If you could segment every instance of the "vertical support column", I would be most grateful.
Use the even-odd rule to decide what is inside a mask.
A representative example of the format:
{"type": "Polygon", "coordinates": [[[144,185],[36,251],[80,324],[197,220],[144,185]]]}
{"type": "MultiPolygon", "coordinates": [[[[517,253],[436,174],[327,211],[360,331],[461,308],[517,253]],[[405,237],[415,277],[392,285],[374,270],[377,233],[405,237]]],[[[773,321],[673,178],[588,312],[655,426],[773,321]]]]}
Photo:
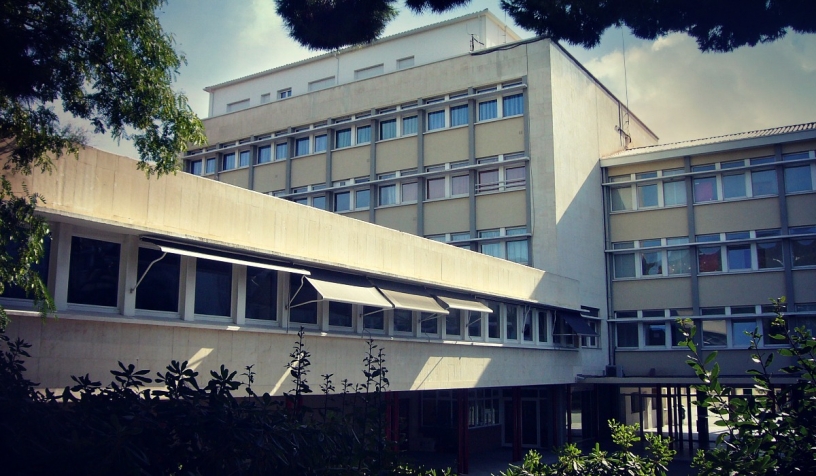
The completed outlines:
{"type": "Polygon", "coordinates": [[[657,409],[656,414],[657,424],[656,422],[657,429],[657,433],[659,436],[663,436],[663,426],[664,422],[663,411],[663,398],[662,387],[656,387],[653,389],[653,393],[655,396],[657,409]]]}
{"type": "Polygon", "coordinates": [[[513,387],[512,391],[513,425],[512,461],[515,462],[522,460],[522,444],[521,440],[522,434],[521,394],[519,387],[513,387]]]}
{"type": "Polygon", "coordinates": [[[468,437],[469,431],[469,412],[468,389],[460,389],[457,391],[458,407],[458,446],[457,469],[458,474],[469,474],[469,441],[468,437]]]}
{"type": "MultiPolygon", "coordinates": [[[[787,204],[785,189],[784,168],[782,164],[782,147],[778,143],[775,147],[775,154],[778,195],[778,201],[780,221],[780,231],[783,236],[788,235],[789,231],[787,204]]],[[[792,306],[796,301],[793,279],[791,256],[791,247],[790,240],[786,238],[782,240],[782,245],[785,286],[785,294],[787,302],[792,306]]]]}
{"type": "MultiPolygon", "coordinates": [[[[475,128],[477,109],[477,103],[473,98],[468,101],[468,165],[476,165],[475,132],[475,128]]],[[[474,170],[470,170],[469,175],[469,230],[471,238],[476,238],[477,229],[476,222],[476,199],[475,192],[477,172],[474,170]]],[[[474,90],[472,87],[467,90],[469,95],[474,95],[474,90]]],[[[476,251],[472,244],[471,249],[476,251]]]]}
{"type": "Polygon", "coordinates": [[[56,256],[56,266],[54,275],[54,279],[50,280],[52,284],[51,290],[53,294],[55,305],[57,311],[62,311],[67,309],[68,295],[68,286],[70,274],[70,263],[72,232],[72,226],[64,223],[60,225],[57,236],[57,248],[52,241],[52,255],[56,256]]]}
{"type": "Polygon", "coordinates": [[[180,264],[181,268],[180,290],[179,311],[183,321],[194,321],[194,315],[196,278],[196,261],[194,257],[182,256],[180,264]]]}
{"type": "Polygon", "coordinates": [[[422,107],[424,103],[423,99],[418,99],[417,122],[417,173],[419,174],[417,178],[417,223],[416,234],[421,237],[424,236],[424,202],[426,197],[425,192],[425,178],[420,174],[424,173],[424,134],[426,130],[426,110],[422,107]]]}
{"type": "MultiPolygon", "coordinates": [[[[699,287],[698,272],[699,272],[698,261],[697,245],[690,245],[690,261],[691,267],[690,271],[693,315],[700,315],[699,287]]],[[[685,181],[687,200],[686,208],[687,212],[687,225],[689,242],[694,243],[696,239],[696,227],[693,200],[693,177],[686,176],[685,181]]],[[[691,173],[691,156],[684,156],[684,173],[691,173]]]]}
{"type": "Polygon", "coordinates": [[[231,304],[231,313],[234,323],[238,325],[244,325],[246,313],[246,290],[247,270],[246,266],[234,264],[232,268],[233,277],[232,281],[231,304]]]}
{"type": "Polygon", "coordinates": [[[123,243],[120,258],[120,269],[123,274],[123,280],[124,286],[120,287],[120,299],[121,311],[124,316],[135,316],[136,285],[139,278],[138,273],[138,237],[134,235],[127,235],[123,243]]]}
{"type": "Polygon", "coordinates": [[[674,414],[676,407],[673,403],[672,387],[667,385],[666,389],[666,393],[668,416],[668,435],[671,440],[669,444],[671,449],[674,449],[674,442],[676,441],[676,437],[674,429],[674,420],[675,422],[674,414]]]}
{"type": "MultiPolygon", "coordinates": [[[[254,186],[255,184],[255,168],[257,163],[258,145],[254,145],[250,147],[250,153],[248,175],[248,190],[255,190],[254,186]]],[[[252,137],[251,141],[252,140],[256,140],[256,137],[252,137]]]]}

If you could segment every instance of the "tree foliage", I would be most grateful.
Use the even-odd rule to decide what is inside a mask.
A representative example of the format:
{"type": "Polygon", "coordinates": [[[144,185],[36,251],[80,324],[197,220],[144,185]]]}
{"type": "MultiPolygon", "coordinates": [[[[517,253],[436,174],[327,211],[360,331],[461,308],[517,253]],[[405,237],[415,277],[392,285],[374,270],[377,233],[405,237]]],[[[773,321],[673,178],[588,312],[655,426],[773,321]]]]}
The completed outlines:
{"type": "MultiPolygon", "coordinates": [[[[55,109],[60,107],[71,116],[89,121],[96,133],[109,133],[116,139],[132,139],[141,159],[139,165],[148,175],[173,173],[180,167],[177,158],[189,143],[206,143],[202,123],[191,110],[184,95],[173,91],[172,84],[185,59],[174,51],[172,37],[163,30],[155,13],[165,0],[0,0],[0,62],[5,70],[0,76],[0,213],[0,286],[23,286],[47,310],[53,308],[40,278],[31,272],[31,264],[42,258],[42,242],[48,231],[45,223],[32,215],[42,197],[11,189],[8,174],[29,174],[34,170],[51,172],[54,160],[66,154],[75,156],[86,141],[84,130],[61,124],[55,109]]],[[[0,307],[0,315],[5,321],[5,313],[0,307]]]]}
{"type": "MultiPolygon", "coordinates": [[[[761,475],[807,475],[816,474],[816,360],[816,340],[806,328],[801,327],[791,330],[781,312],[773,322],[771,339],[785,346],[774,352],[763,354],[757,349],[763,336],[756,330],[749,334],[751,338],[752,359],[758,368],[747,370],[754,382],[754,396],[736,396],[732,389],[721,384],[719,376],[720,368],[716,362],[717,352],[711,352],[704,359],[694,343],[695,327],[689,326],[684,344],[693,352],[688,362],[702,382],[696,388],[706,396],[696,404],[718,417],[714,424],[727,430],[719,435],[716,447],[708,451],[699,451],[693,462],[701,476],[742,474],[761,475]],[[774,385],[772,367],[776,354],[790,363],[779,370],[795,378],[796,384],[774,385]]],[[[779,311],[784,304],[783,300],[775,300],[779,311]]]]}
{"type": "MultiPolygon", "coordinates": [[[[816,33],[816,3],[811,0],[574,0],[501,0],[501,8],[510,15],[517,24],[540,35],[588,47],[597,46],[604,31],[613,26],[626,26],[639,38],[652,40],[673,33],[685,33],[695,39],[701,51],[727,52],[742,46],[774,41],[782,37],[790,30],[801,33],[816,33]]],[[[381,35],[387,23],[396,16],[396,0],[275,0],[277,8],[293,38],[306,47],[318,50],[329,50],[372,41],[381,35]]],[[[416,13],[428,12],[439,13],[469,4],[471,0],[405,0],[405,7],[416,13]]]]}

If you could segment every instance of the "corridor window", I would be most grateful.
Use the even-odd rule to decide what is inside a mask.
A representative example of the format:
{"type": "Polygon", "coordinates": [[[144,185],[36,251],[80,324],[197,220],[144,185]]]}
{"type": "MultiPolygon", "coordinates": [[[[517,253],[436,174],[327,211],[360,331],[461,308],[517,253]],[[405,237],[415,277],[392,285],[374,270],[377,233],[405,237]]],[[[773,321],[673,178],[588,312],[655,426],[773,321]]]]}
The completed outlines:
{"type": "Polygon", "coordinates": [[[278,275],[277,271],[253,267],[247,267],[246,290],[246,318],[268,321],[277,321],[278,284],[278,275]]]}
{"type": "Polygon", "coordinates": [[[194,309],[196,314],[225,317],[229,317],[231,313],[232,264],[223,262],[204,259],[196,259],[195,304],[194,309]]]}
{"type": "Polygon", "coordinates": [[[121,244],[117,243],[75,236],[71,240],[71,244],[68,287],[68,303],[115,307],[118,301],[119,273],[121,244]]]}
{"type": "Polygon", "coordinates": [[[178,312],[180,273],[180,255],[167,254],[163,257],[162,251],[139,247],[138,256],[137,275],[142,278],[136,290],[136,309],[172,312],[178,312]]]}

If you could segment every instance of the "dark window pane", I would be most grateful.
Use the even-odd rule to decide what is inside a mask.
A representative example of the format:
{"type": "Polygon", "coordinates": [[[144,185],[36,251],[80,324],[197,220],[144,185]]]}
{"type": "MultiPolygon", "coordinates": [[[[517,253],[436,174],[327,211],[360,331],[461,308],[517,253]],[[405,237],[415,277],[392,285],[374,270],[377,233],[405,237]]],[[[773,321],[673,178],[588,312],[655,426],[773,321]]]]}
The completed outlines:
{"type": "Polygon", "coordinates": [[[138,265],[137,269],[138,277],[142,279],[136,291],[136,309],[173,312],[178,312],[178,305],[180,274],[180,255],[167,254],[151,266],[153,262],[161,257],[162,251],[145,248],[139,248],[138,255],[138,265]]]}
{"type": "Polygon", "coordinates": [[[487,304],[489,308],[494,312],[488,314],[488,338],[496,339],[500,338],[500,304],[496,302],[488,301],[487,304]]]}
{"type": "Polygon", "coordinates": [[[508,340],[514,340],[518,339],[518,316],[517,312],[518,308],[512,305],[508,305],[506,308],[506,328],[507,336],[506,336],[508,340]]]}
{"type": "Polygon", "coordinates": [[[363,310],[364,316],[363,315],[364,328],[367,329],[384,330],[384,311],[383,309],[367,306],[365,306],[363,310]]]}
{"type": "Polygon", "coordinates": [[[616,325],[617,337],[617,347],[639,347],[638,328],[638,323],[629,323],[625,324],[621,323],[616,325]]]}
{"type": "Polygon", "coordinates": [[[352,327],[353,322],[352,305],[348,303],[334,302],[329,302],[329,326],[346,327],[352,327]]]}
{"type": "MultiPolygon", "coordinates": [[[[43,256],[40,262],[32,265],[31,267],[40,277],[43,283],[47,286],[48,282],[48,265],[50,257],[51,236],[47,235],[44,240],[43,245],[44,251],[43,256]]],[[[24,289],[18,286],[6,284],[4,291],[0,295],[7,298],[32,299],[34,295],[28,295],[24,289]]],[[[11,255],[13,259],[18,259],[19,255],[18,249],[11,244],[7,244],[7,252],[11,255]]]]}
{"type": "Polygon", "coordinates": [[[473,311],[469,311],[468,322],[468,336],[473,337],[479,337],[482,335],[481,330],[481,313],[473,311]]]}
{"type": "Polygon", "coordinates": [[[420,320],[421,318],[421,324],[420,329],[423,334],[429,334],[434,335],[438,333],[438,319],[436,315],[427,313],[421,313],[420,320]]]}
{"type": "Polygon", "coordinates": [[[202,259],[197,259],[196,264],[195,309],[196,314],[230,317],[231,307],[232,271],[232,264],[217,261],[202,259]]]}
{"type": "Polygon", "coordinates": [[[116,307],[118,298],[118,284],[119,272],[120,244],[80,237],[72,237],[68,290],[68,302],[73,303],[116,307]]]}
{"type": "Polygon", "coordinates": [[[289,298],[291,302],[289,314],[289,320],[294,323],[313,324],[317,324],[317,302],[315,302],[318,298],[316,290],[300,275],[294,274],[290,274],[290,296],[289,298]]]}
{"type": "Polygon", "coordinates": [[[455,309],[449,309],[449,313],[446,317],[446,327],[445,331],[446,335],[451,336],[461,336],[461,326],[460,311],[455,309]]]}
{"type": "Polygon", "coordinates": [[[538,314],[538,342],[548,342],[548,313],[541,310],[538,314]]]}
{"type": "Polygon", "coordinates": [[[412,311],[406,310],[394,310],[394,331],[399,332],[413,332],[413,316],[412,311]]]}
{"type": "Polygon", "coordinates": [[[246,318],[274,321],[277,320],[277,306],[278,272],[271,270],[252,267],[247,267],[247,274],[246,297],[246,318]]]}

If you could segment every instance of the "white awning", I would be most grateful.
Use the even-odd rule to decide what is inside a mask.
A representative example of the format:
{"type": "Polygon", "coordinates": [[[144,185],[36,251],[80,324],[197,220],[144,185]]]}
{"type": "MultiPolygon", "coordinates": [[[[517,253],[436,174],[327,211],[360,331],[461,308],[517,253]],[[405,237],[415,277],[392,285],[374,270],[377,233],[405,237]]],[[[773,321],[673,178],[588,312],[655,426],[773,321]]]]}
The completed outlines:
{"type": "Polygon", "coordinates": [[[287,272],[302,275],[310,275],[311,273],[306,270],[270,264],[254,261],[247,259],[241,259],[233,258],[178,248],[162,244],[154,244],[163,252],[173,254],[205,259],[222,262],[272,270],[287,272]]]}
{"type": "Polygon", "coordinates": [[[405,290],[388,289],[381,286],[378,288],[393,304],[396,309],[400,309],[447,315],[448,311],[443,308],[432,296],[416,291],[409,292],[405,290]]]}
{"type": "Polygon", "coordinates": [[[382,296],[375,286],[365,286],[348,284],[311,277],[306,278],[323,299],[333,301],[371,306],[390,309],[393,307],[389,301],[382,296]]]}
{"type": "Polygon", "coordinates": [[[475,300],[449,297],[450,296],[437,295],[438,300],[439,299],[450,308],[469,311],[492,313],[493,311],[487,306],[475,300]]]}

